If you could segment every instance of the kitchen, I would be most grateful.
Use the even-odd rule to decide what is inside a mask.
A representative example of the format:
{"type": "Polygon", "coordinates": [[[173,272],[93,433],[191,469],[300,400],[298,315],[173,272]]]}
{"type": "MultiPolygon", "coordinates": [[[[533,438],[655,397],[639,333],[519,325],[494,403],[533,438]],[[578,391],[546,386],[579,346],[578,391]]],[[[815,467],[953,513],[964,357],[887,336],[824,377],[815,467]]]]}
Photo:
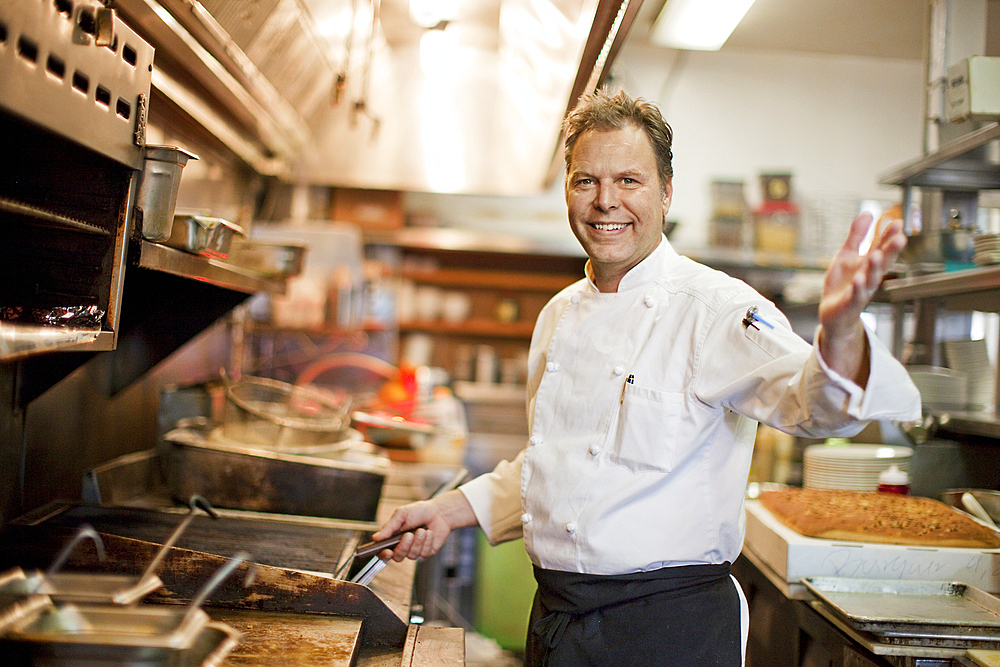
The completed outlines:
{"type": "MultiPolygon", "coordinates": [[[[219,46],[217,29],[227,18],[227,3],[202,3],[217,12],[215,21],[188,21],[186,35],[197,34],[194,46],[147,2],[117,2],[115,17],[156,47],[145,143],[182,145],[200,156],[183,167],[179,205],[248,226],[252,234],[267,228],[258,221],[337,220],[359,222],[367,235],[363,242],[393,258],[401,246],[412,259],[437,261],[441,268],[464,270],[506,247],[514,261],[494,267],[505,281],[518,272],[552,274],[552,280],[579,275],[580,253],[567,231],[558,170],[555,129],[575,82],[563,81],[558,102],[495,115],[482,107],[494,98],[492,83],[474,78],[463,85],[477,106],[457,107],[471,134],[441,173],[434,173],[418,158],[447,147],[442,140],[417,143],[415,95],[406,82],[414,79],[416,39],[395,4],[338,3],[334,10],[353,12],[355,31],[342,31],[328,67],[309,64],[296,68],[322,80],[303,81],[279,72],[270,86],[250,74],[278,67],[268,52],[252,52],[254,68],[219,46]],[[391,86],[378,86],[378,57],[385,57],[385,47],[369,52],[371,13],[378,8],[385,39],[404,56],[391,86]],[[288,104],[294,100],[299,109],[334,117],[310,142],[288,104]],[[338,104],[322,104],[308,94],[335,81],[342,67],[348,72],[338,104]],[[223,109],[206,107],[192,91],[229,102],[223,109]],[[206,75],[219,60],[229,63],[230,76],[206,75]],[[284,158],[298,150],[309,155],[291,170],[284,158]],[[514,130],[499,124],[494,115],[513,121],[514,130]],[[347,64],[343,50],[350,39],[354,46],[347,64]],[[508,145],[511,137],[524,138],[524,145],[508,145]],[[433,194],[434,187],[462,194],[433,194]],[[527,136],[537,123],[540,139],[527,136]]],[[[884,174],[924,153],[925,88],[921,83],[932,8],[919,2],[893,4],[901,16],[881,26],[859,8],[853,47],[871,50],[839,55],[793,24],[766,23],[765,33],[788,40],[785,52],[735,34],[719,53],[685,52],[649,45],[644,35],[660,10],[657,2],[624,11],[622,25],[628,28],[605,75],[660,103],[677,132],[673,243],[710,258],[711,181],[746,180],[746,197],[758,200],[756,177],[760,172],[790,170],[803,207],[815,198],[817,210],[841,210],[843,199],[899,201],[900,188],[880,185],[884,174]],[[902,26],[904,51],[885,52],[902,26]]],[[[229,313],[254,318],[240,307],[248,294],[202,281],[176,280],[142,266],[134,272],[127,269],[115,350],[106,347],[93,357],[71,351],[29,357],[3,365],[3,391],[13,409],[3,417],[3,523],[61,497],[79,498],[81,472],[117,457],[154,446],[160,429],[156,419],[164,385],[202,383],[210,371],[248,372],[229,347],[234,333],[263,337],[261,330],[245,329],[229,313]]],[[[601,54],[584,46],[588,31],[579,32],[582,19],[542,23],[541,9],[528,14],[551,31],[537,38],[535,58],[580,53],[572,75],[594,68],[601,54]],[[551,48],[563,29],[576,47],[551,48]]],[[[428,326],[413,324],[409,343],[378,331],[367,332],[367,343],[385,357],[419,352],[428,326]]],[[[983,476],[968,485],[997,488],[995,467],[976,465],[993,451],[972,432],[969,468],[983,476]]],[[[617,15],[617,3],[588,3],[585,9],[563,6],[564,16],[597,12],[609,30],[617,15]]],[[[519,339],[492,341],[498,357],[483,356],[485,368],[516,358],[519,339]]],[[[759,0],[745,21],[794,20],[790,11],[767,17],[768,4],[759,0]]],[[[983,48],[948,55],[949,61],[976,53],[996,56],[995,30],[985,32],[983,48]]],[[[750,267],[756,281],[786,280],[784,267],[750,267]]],[[[434,348],[449,368],[466,348],[434,348]]],[[[959,26],[962,9],[985,11],[996,3],[954,3],[959,26]]],[[[892,325],[893,303],[911,304],[905,292],[878,313],[892,325]]],[[[517,321],[530,321],[533,305],[521,301],[517,321]]],[[[458,15],[438,31],[445,35],[462,24],[458,15]]],[[[229,27],[232,37],[249,50],[248,37],[229,27]]],[[[925,213],[925,229],[944,227],[925,213]]],[[[295,21],[297,14],[284,5],[283,21],[295,21]]],[[[461,123],[439,111],[446,128],[461,123]]],[[[967,17],[973,27],[996,24],[967,17]]],[[[808,284],[809,270],[793,275],[808,284]]],[[[953,137],[932,137],[933,147],[953,137]]],[[[60,10],[75,11],[68,3],[55,3],[60,10]]],[[[470,396],[468,408],[485,407],[470,396]]],[[[470,306],[482,308],[486,295],[470,306]]]]}

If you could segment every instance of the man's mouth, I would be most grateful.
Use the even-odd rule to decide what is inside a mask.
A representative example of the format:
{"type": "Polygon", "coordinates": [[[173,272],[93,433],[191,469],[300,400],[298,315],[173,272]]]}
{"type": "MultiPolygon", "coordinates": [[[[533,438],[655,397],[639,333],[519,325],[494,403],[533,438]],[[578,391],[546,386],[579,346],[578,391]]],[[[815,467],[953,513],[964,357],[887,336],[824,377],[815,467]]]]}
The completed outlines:
{"type": "Polygon", "coordinates": [[[593,223],[592,227],[599,231],[616,231],[627,227],[629,223],[593,223]]]}

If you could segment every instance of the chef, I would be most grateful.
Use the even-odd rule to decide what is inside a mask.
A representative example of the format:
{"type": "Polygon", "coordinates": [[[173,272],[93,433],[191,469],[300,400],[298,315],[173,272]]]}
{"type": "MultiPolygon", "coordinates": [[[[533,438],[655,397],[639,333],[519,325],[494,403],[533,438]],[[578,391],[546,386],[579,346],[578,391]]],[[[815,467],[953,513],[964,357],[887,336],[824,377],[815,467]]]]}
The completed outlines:
{"type": "Polygon", "coordinates": [[[672,130],[652,103],[603,90],[584,96],[565,121],[565,192],[570,226],[589,257],[585,277],[553,297],[538,317],[530,345],[527,406],[530,439],[517,457],[450,493],[400,508],[373,538],[409,531],[386,559],[420,558],[434,555],[454,528],[479,524],[492,544],[523,537],[538,584],[526,644],[526,665],[555,667],[589,665],[737,666],[743,664],[748,626],[747,604],[728,568],[741,551],[744,534],[743,500],[758,422],[805,437],[851,436],[872,420],[917,420],[921,398],[904,369],[864,325],[859,316],[907,241],[897,221],[877,231],[867,253],[858,250],[873,219],[859,215],[826,274],[814,345],[795,335],[783,314],[746,284],[677,254],[661,232],[672,197],[672,130]]]}

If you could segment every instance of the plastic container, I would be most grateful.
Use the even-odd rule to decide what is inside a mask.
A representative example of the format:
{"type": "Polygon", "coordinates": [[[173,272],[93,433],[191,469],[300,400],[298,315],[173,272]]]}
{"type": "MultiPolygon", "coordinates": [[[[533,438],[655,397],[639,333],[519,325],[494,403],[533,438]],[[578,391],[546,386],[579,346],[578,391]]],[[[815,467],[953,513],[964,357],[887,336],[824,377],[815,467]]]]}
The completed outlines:
{"type": "Polygon", "coordinates": [[[898,466],[894,464],[888,469],[879,474],[878,492],[896,493],[905,495],[909,494],[909,477],[907,472],[899,470],[898,466]]]}

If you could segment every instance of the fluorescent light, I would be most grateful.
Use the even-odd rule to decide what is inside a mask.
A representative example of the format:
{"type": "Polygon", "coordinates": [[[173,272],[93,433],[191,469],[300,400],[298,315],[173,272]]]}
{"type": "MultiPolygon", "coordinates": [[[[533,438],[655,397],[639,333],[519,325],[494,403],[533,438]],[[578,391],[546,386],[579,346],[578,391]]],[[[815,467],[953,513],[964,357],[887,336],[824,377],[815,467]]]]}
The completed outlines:
{"type": "Polygon", "coordinates": [[[719,50],[751,6],[755,0],[667,0],[651,29],[651,41],[660,46],[679,49],[698,50],[719,50]]]}

